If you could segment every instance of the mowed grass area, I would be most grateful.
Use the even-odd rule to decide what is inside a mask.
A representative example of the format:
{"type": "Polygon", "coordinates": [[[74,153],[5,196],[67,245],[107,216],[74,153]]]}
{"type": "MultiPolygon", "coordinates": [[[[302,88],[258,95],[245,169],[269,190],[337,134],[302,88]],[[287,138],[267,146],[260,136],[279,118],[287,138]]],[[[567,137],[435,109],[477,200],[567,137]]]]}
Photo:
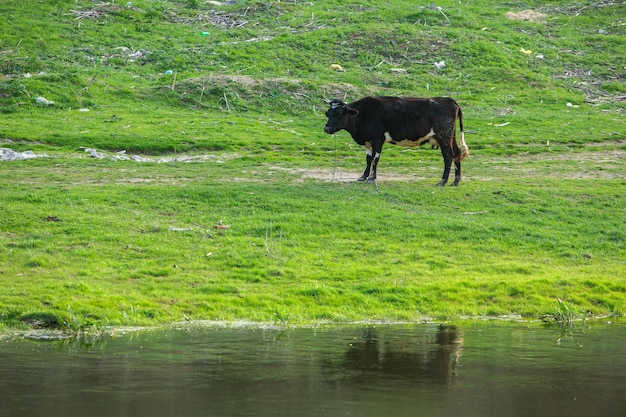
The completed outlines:
{"type": "Polygon", "coordinates": [[[85,0],[23,1],[7,0],[0,3],[0,147],[49,156],[23,161],[0,161],[0,323],[1,327],[43,326],[79,329],[88,326],[158,324],[184,320],[244,320],[298,323],[439,319],[520,315],[531,320],[567,309],[575,316],[623,315],[626,302],[626,127],[625,4],[615,1],[424,1],[314,2],[254,1],[136,0],[122,3],[85,0]],[[353,183],[364,169],[364,152],[344,131],[331,136],[323,134],[325,99],[355,100],[365,95],[451,96],[461,104],[471,157],[463,162],[464,178],[459,188],[435,188],[443,169],[439,150],[384,147],[377,186],[353,183]],[[90,158],[87,148],[94,148],[105,158],[90,158]],[[37,105],[37,96],[55,103],[37,105]]]}

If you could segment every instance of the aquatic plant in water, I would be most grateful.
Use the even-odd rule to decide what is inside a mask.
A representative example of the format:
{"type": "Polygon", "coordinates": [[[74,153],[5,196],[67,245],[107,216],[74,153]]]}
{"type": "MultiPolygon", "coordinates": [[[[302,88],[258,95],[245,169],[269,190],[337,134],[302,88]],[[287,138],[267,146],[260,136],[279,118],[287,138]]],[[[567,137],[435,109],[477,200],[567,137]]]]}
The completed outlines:
{"type": "Polygon", "coordinates": [[[550,312],[543,315],[543,321],[556,324],[563,327],[569,327],[573,325],[573,323],[579,320],[584,319],[584,316],[576,310],[573,306],[569,306],[559,298],[557,298],[558,304],[554,306],[554,310],[550,312]]]}

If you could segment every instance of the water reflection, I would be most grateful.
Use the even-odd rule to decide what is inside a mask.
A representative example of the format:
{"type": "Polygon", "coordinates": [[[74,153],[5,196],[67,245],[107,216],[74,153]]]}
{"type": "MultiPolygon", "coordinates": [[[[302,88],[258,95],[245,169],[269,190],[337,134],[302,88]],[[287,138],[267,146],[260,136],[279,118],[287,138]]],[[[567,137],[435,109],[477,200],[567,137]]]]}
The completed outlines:
{"type": "Polygon", "coordinates": [[[460,355],[463,342],[462,333],[454,326],[448,326],[440,325],[434,332],[424,334],[421,340],[415,340],[415,334],[401,334],[391,339],[381,339],[378,335],[379,331],[375,328],[364,329],[360,340],[351,344],[346,353],[343,365],[346,370],[353,371],[361,371],[398,378],[406,378],[421,381],[426,381],[430,384],[442,384],[447,385],[451,383],[455,374],[460,355]]]}
{"type": "Polygon", "coordinates": [[[51,342],[0,339],[0,416],[138,416],[482,416],[535,417],[560,415],[605,417],[626,415],[626,400],[623,394],[626,383],[626,325],[600,325],[575,329],[563,337],[558,330],[520,324],[479,324],[458,326],[421,325],[415,326],[380,326],[279,330],[275,329],[205,328],[141,332],[102,338],[99,343],[84,347],[77,341],[51,342]]]}

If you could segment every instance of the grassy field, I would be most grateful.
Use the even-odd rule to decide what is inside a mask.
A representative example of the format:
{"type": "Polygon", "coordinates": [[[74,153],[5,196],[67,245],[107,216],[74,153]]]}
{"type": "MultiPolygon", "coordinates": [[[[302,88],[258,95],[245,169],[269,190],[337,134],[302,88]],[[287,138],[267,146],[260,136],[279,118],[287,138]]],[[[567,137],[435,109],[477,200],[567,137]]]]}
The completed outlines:
{"type": "Polygon", "coordinates": [[[565,308],[575,316],[623,315],[626,302],[626,127],[624,121],[626,89],[626,6],[621,1],[496,2],[492,1],[392,2],[261,2],[145,1],[99,3],[83,0],[39,2],[9,0],[0,4],[0,147],[20,153],[32,149],[38,158],[0,162],[0,327],[147,325],[186,320],[243,320],[297,323],[441,319],[490,316],[554,317],[565,308]],[[464,179],[459,187],[435,188],[444,167],[438,150],[384,148],[377,186],[353,183],[364,168],[364,153],[345,132],[325,136],[324,98],[354,99],[366,95],[452,96],[461,104],[471,157],[463,163],[464,179]],[[55,105],[36,104],[41,96],[55,105]]]}

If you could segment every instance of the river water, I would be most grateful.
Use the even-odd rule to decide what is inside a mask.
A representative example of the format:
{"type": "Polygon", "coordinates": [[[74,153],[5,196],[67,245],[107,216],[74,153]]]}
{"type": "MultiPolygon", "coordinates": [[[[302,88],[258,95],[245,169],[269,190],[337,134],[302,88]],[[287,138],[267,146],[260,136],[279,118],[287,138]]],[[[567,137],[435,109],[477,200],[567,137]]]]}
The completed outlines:
{"type": "Polygon", "coordinates": [[[91,344],[75,340],[45,341],[11,337],[0,339],[0,417],[199,416],[361,416],[400,417],[404,416],[609,417],[626,416],[626,324],[607,323],[581,324],[567,329],[524,323],[461,322],[458,326],[433,324],[405,325],[376,325],[283,329],[222,326],[172,328],[104,336],[91,344]]]}

